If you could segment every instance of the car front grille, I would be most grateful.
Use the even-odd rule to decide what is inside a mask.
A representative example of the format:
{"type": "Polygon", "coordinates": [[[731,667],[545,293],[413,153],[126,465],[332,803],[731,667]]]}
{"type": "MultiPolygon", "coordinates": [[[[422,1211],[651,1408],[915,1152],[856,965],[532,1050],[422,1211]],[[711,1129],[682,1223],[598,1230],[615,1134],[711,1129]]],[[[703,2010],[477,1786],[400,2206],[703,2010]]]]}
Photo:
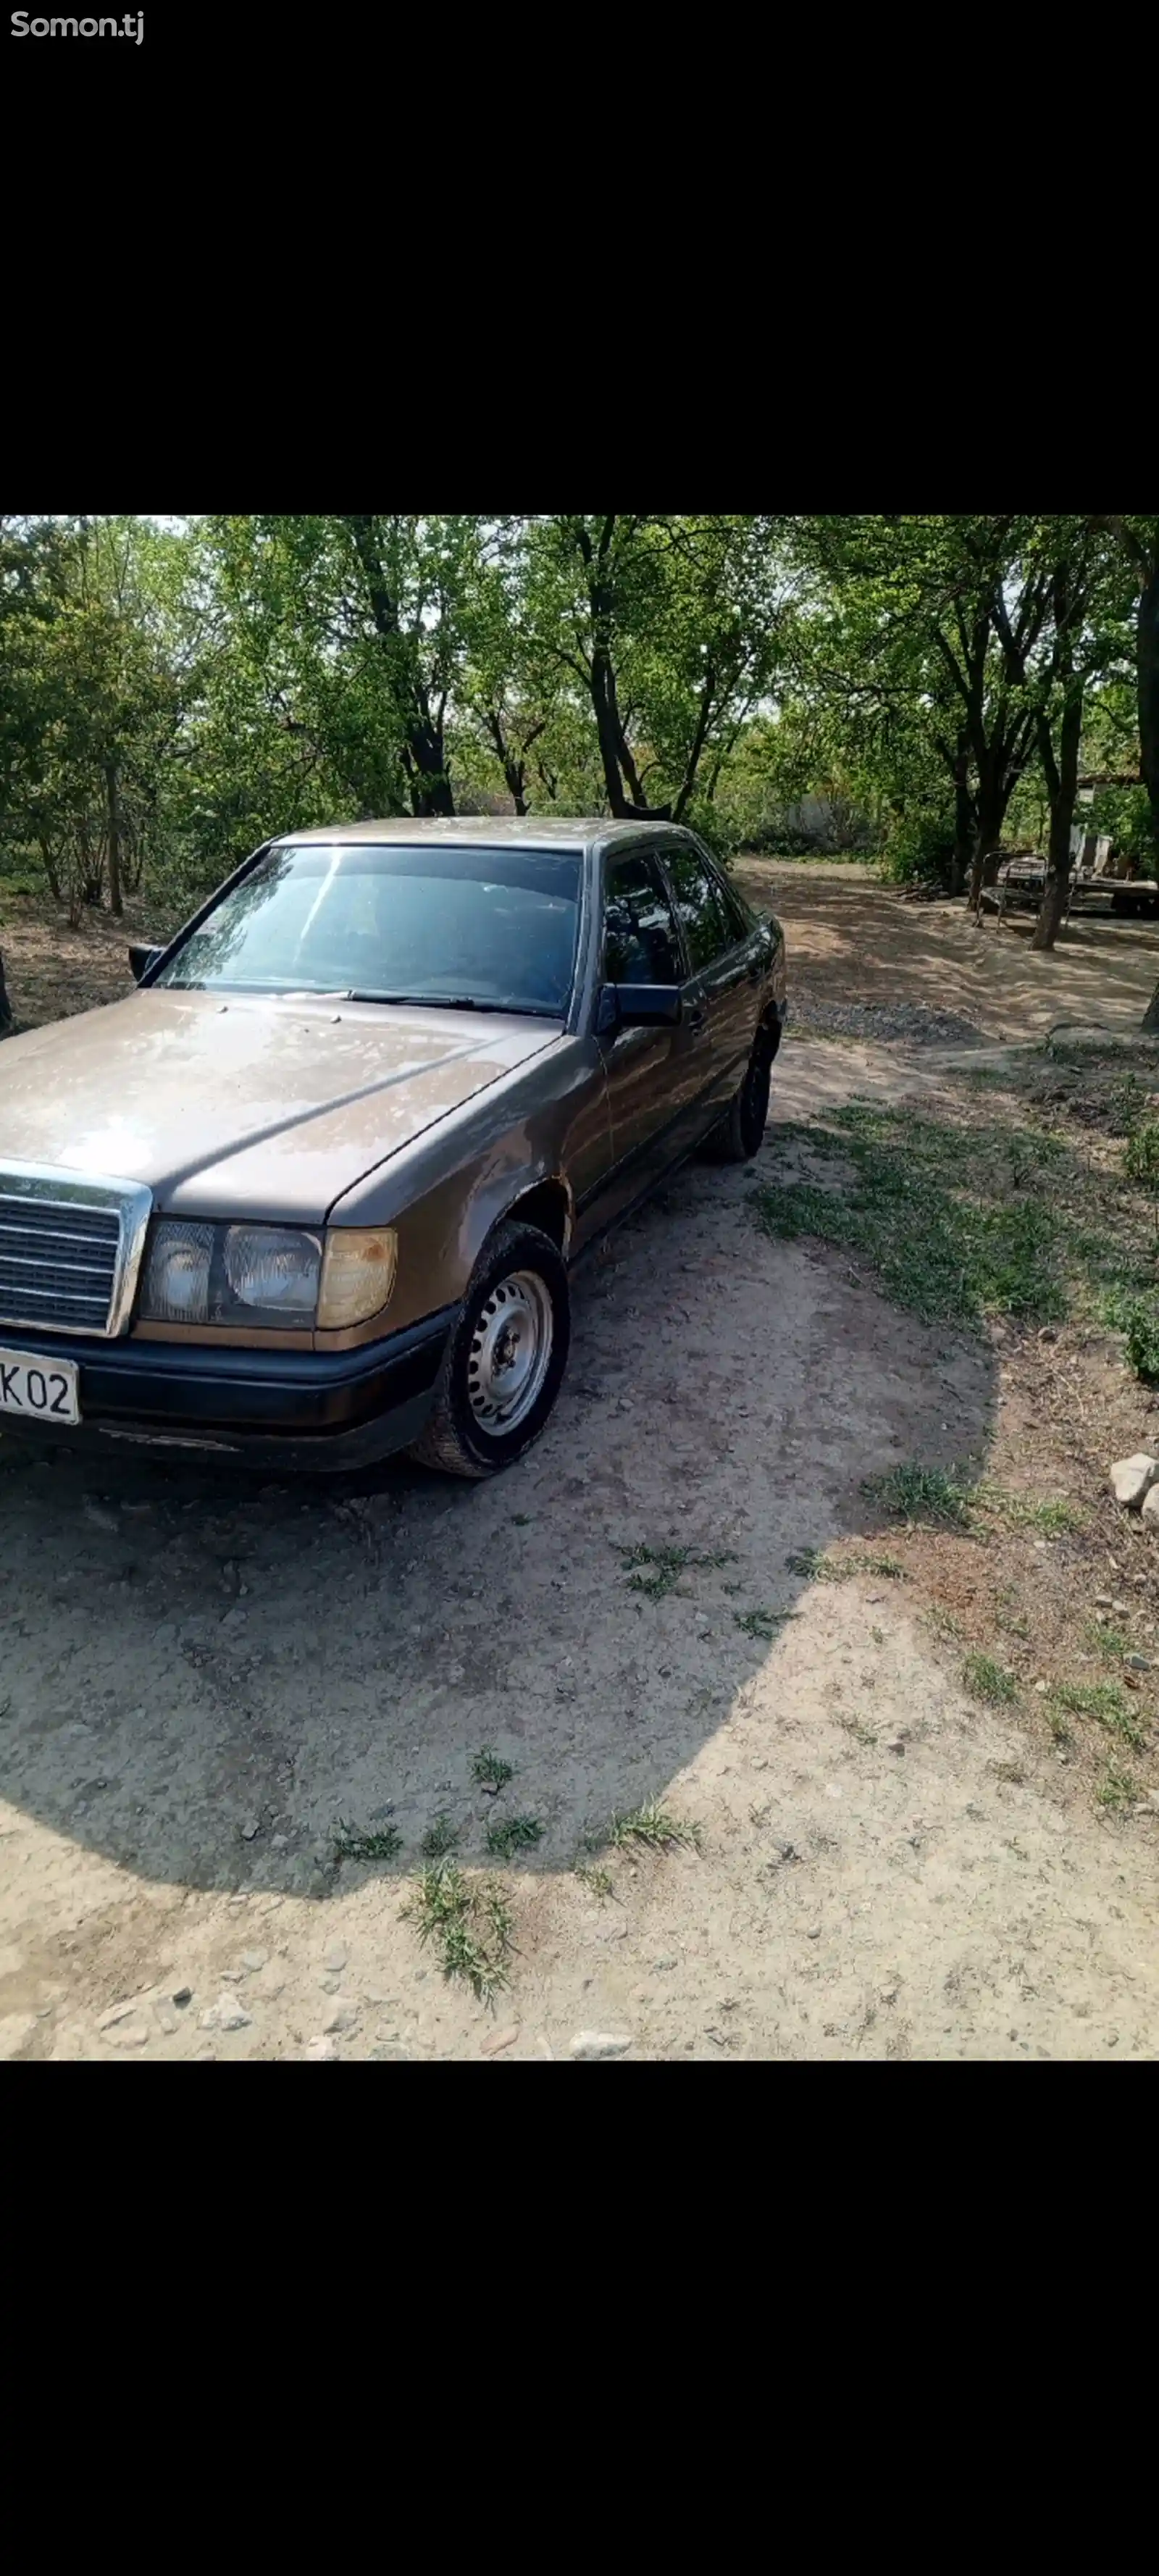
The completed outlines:
{"type": "Polygon", "coordinates": [[[0,1325],[110,1337],[127,1324],[152,1194],[134,1184],[74,1179],[69,1173],[12,1165],[0,1168],[0,1325]]]}

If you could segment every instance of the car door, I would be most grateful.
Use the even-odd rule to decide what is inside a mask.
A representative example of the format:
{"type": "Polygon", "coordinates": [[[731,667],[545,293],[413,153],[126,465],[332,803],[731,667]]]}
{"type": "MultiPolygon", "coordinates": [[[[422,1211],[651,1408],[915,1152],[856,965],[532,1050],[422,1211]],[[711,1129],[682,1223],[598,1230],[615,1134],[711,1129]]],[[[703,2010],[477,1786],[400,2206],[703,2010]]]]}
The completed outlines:
{"type": "MultiPolygon", "coordinates": [[[[676,1136],[681,1117],[696,1089],[690,1062],[705,1039],[706,1021],[702,1004],[675,1026],[622,1028],[598,1038],[607,1076],[613,1161],[600,1197],[600,1216],[608,1222],[651,1184],[680,1149],[676,1136]]],[[[685,986],[686,970],[669,893],[653,851],[637,849],[610,857],[604,865],[602,984],[685,986]]]]}
{"type": "Polygon", "coordinates": [[[761,964],[755,940],[729,888],[703,853],[688,840],[663,845],[661,854],[688,959],[691,992],[695,991],[707,1020],[706,1041],[698,1066],[703,1078],[698,1095],[701,1129],[706,1128],[738,1089],[752,1046],[759,1010],[761,964]]]}

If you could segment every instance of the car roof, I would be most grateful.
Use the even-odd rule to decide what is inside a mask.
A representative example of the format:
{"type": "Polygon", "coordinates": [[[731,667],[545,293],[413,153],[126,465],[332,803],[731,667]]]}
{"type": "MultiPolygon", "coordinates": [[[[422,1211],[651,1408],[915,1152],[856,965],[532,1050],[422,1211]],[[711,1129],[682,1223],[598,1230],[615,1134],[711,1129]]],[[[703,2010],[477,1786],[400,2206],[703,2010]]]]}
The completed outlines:
{"type": "Polygon", "coordinates": [[[615,841],[654,838],[657,831],[672,832],[681,830],[657,817],[655,821],[547,816],[463,816],[428,818],[392,817],[289,832],[278,836],[273,846],[428,842],[433,844],[485,846],[551,846],[581,850],[615,841]]]}

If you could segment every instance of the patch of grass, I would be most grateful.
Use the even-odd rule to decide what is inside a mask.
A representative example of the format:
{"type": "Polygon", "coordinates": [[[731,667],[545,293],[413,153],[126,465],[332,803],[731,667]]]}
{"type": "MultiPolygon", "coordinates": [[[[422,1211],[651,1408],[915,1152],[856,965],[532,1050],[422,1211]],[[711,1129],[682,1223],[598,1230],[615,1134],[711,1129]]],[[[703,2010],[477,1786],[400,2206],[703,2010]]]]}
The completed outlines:
{"type": "Polygon", "coordinates": [[[962,1668],[963,1685],[972,1696],[988,1704],[997,1705],[1009,1704],[1016,1700],[1018,1694],[1016,1682],[992,1657],[982,1651],[975,1651],[966,1658],[962,1668]]]}
{"type": "Polygon", "coordinates": [[[964,1635],[963,1625],[957,1614],[939,1604],[933,1604],[925,1614],[925,1623],[936,1636],[959,1641],[964,1635]]]}
{"type": "Polygon", "coordinates": [[[1061,1709],[1048,1696],[1044,1702],[1044,1712],[1049,1730],[1054,1741],[1060,1745],[1070,1744],[1073,1740],[1073,1731],[1061,1709]]]}
{"type": "Polygon", "coordinates": [[[1102,1656],[1105,1661],[1113,1663],[1121,1661],[1127,1653],[1133,1651],[1133,1641],[1130,1634],[1110,1621],[1103,1625],[1093,1619],[1085,1623],[1084,1633],[1089,1645],[1102,1656]]]}
{"type": "Polygon", "coordinates": [[[703,1836],[700,1824],[676,1817],[658,1801],[650,1801],[630,1812],[612,1815],[604,1841],[614,1849],[625,1850],[645,1849],[665,1853],[680,1847],[702,1849],[703,1836]]]}
{"type": "Polygon", "coordinates": [[[1159,1382],[1159,1300],[1153,1295],[1126,1294],[1114,1288],[1103,1300],[1103,1316],[1109,1327],[1123,1331],[1125,1342],[1125,1356],[1134,1374],[1147,1384],[1159,1382]]]}
{"type": "Polygon", "coordinates": [[[576,1869],[575,1876],[600,1902],[607,1901],[614,1894],[614,1884],[610,1872],[605,1868],[598,1866],[581,1866],[576,1869]]]}
{"type": "Polygon", "coordinates": [[[1033,1501],[1017,1493],[988,1485],[978,1489],[977,1500],[985,1511],[998,1515],[1016,1527],[1032,1529],[1046,1537],[1059,1537],[1079,1530],[1085,1525],[1083,1515],[1065,1498],[1033,1501]]]}
{"type": "Polygon", "coordinates": [[[1117,1734],[1135,1750],[1142,1750],[1146,1742],[1146,1728],[1141,1712],[1133,1706],[1124,1691],[1115,1683],[1074,1684],[1057,1684],[1049,1696],[1050,1704],[1076,1716],[1088,1717],[1117,1734]]]}
{"type": "Polygon", "coordinates": [[[1152,1120],[1142,1122],[1129,1134],[1123,1165],[1126,1176],[1137,1184],[1151,1191],[1159,1191],[1159,1123],[1152,1120]]]}
{"type": "Polygon", "coordinates": [[[537,1819],[527,1816],[516,1816],[488,1826],[486,1839],[488,1852],[494,1857],[509,1861],[518,1851],[532,1848],[543,1839],[544,1828],[537,1819]]]}
{"type": "Polygon", "coordinates": [[[839,1722],[846,1733],[863,1746],[870,1747],[875,1746],[878,1740],[876,1732],[856,1717],[849,1716],[841,1718],[839,1722]]]}
{"type": "Polygon", "coordinates": [[[966,1469],[946,1470],[909,1461],[876,1478],[865,1480],[864,1489],[887,1510],[905,1519],[911,1527],[932,1524],[968,1529],[973,1527],[971,1506],[975,1489],[966,1480],[966,1469]]]}
{"type": "Polygon", "coordinates": [[[786,1567],[794,1573],[811,1579],[836,1582],[851,1579],[860,1574],[902,1580],[905,1569],[895,1557],[867,1551],[854,1551],[843,1557],[835,1557],[827,1551],[813,1548],[793,1552],[785,1558],[786,1567]]]}
{"type": "Polygon", "coordinates": [[[445,1812],[440,1812],[421,1838],[420,1851],[423,1858],[431,1862],[437,1862],[456,1850],[460,1840],[460,1832],[445,1812]]]}
{"type": "Polygon", "coordinates": [[[1096,1801],[1100,1806],[1113,1811],[1121,1811],[1134,1803],[1137,1796],[1137,1784],[1133,1776],[1119,1765],[1112,1761],[1106,1764],[1096,1794],[1096,1801]]]}
{"type": "Polygon", "coordinates": [[[734,1618],[737,1625],[745,1634],[756,1641],[769,1642],[774,1639],[780,1626],[787,1620],[789,1612],[758,1607],[744,1613],[734,1612],[734,1618]]]}
{"type": "Polygon", "coordinates": [[[490,1879],[468,1880],[455,1861],[444,1859],[423,1869],[413,1898],[402,1908],[404,1919],[414,1920],[421,1943],[436,1946],[445,1978],[463,1977],[481,2002],[490,2002],[509,1982],[506,1963],[510,1951],[513,1918],[502,1889],[490,1879]]]}
{"type": "Polygon", "coordinates": [[[510,1782],[514,1775],[514,1767],[499,1757],[491,1747],[482,1747],[473,1759],[472,1776],[475,1783],[486,1790],[489,1794],[496,1795],[510,1782]]]}
{"type": "Polygon", "coordinates": [[[1010,1313],[1042,1323],[1062,1319],[1068,1304],[1062,1258],[1065,1218],[1058,1188],[1058,1168],[1066,1149],[1032,1129],[959,1127],[873,1104],[854,1104],[833,1113],[830,1126],[786,1131],[818,1155],[842,1158],[851,1172],[847,1186],[831,1189],[809,1182],[763,1185],[751,1194],[750,1206],[760,1228],[776,1238],[813,1236],[869,1260],[892,1300],[930,1320],[945,1318],[976,1325],[988,1314],[1010,1313]]]}
{"type": "Polygon", "coordinates": [[[628,1574],[628,1587],[654,1599],[662,1598],[673,1590],[681,1575],[689,1568],[718,1568],[734,1559],[735,1551],[706,1552],[691,1547],[677,1546],[653,1547],[641,1544],[620,1550],[625,1569],[635,1569],[628,1574]]]}
{"type": "Polygon", "coordinates": [[[360,1835],[348,1824],[340,1823],[334,1838],[335,1857],[340,1861],[369,1862],[393,1860],[403,1848],[403,1837],[396,1827],[390,1824],[375,1832],[360,1835]]]}

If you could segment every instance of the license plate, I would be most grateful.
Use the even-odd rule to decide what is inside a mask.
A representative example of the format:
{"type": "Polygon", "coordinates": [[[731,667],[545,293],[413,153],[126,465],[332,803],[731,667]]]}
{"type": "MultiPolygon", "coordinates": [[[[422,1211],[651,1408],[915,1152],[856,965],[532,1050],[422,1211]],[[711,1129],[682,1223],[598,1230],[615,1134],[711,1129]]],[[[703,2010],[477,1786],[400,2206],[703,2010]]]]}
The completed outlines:
{"type": "Polygon", "coordinates": [[[80,1421],[78,1365],[0,1348],[0,1416],[16,1416],[27,1420],[75,1424],[80,1421]]]}

